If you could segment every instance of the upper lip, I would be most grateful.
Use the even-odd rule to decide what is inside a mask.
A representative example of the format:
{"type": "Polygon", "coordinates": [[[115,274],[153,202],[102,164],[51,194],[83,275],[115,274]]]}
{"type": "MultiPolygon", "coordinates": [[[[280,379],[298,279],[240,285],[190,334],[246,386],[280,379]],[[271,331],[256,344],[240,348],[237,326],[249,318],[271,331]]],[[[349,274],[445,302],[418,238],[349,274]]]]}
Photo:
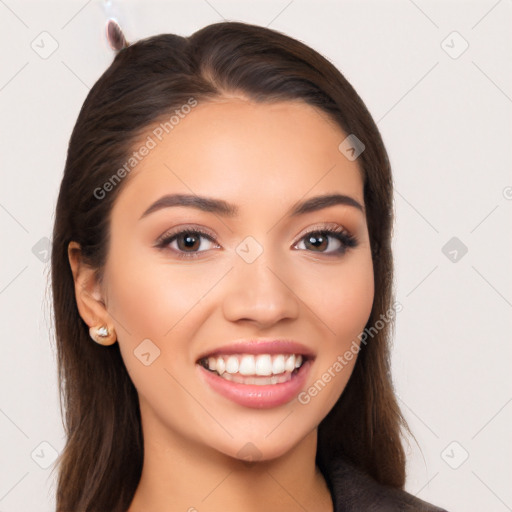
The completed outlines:
{"type": "Polygon", "coordinates": [[[314,358],[315,354],[310,348],[300,343],[290,339],[254,339],[252,340],[241,340],[216,348],[204,352],[198,357],[197,362],[206,357],[213,357],[222,355],[239,354],[300,354],[308,358],[314,358]]]}

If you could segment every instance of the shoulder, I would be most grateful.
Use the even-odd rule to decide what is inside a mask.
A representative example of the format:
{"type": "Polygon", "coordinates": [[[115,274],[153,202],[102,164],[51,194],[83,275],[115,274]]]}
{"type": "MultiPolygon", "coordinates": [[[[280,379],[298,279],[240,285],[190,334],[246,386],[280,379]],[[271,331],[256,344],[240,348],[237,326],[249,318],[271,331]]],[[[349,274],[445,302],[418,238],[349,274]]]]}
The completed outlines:
{"type": "Polygon", "coordinates": [[[337,461],[329,470],[325,477],[330,488],[334,505],[334,512],[444,512],[448,512],[444,509],[430,504],[403,490],[381,484],[355,466],[345,461],[337,461]]]}

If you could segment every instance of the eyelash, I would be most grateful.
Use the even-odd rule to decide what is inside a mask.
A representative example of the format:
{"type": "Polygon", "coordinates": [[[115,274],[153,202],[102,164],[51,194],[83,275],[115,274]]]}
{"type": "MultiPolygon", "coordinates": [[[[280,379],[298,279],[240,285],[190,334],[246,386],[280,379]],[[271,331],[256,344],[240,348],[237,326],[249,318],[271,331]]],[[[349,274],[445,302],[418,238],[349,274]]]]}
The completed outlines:
{"type": "MultiPolygon", "coordinates": [[[[328,235],[336,239],[341,243],[341,247],[330,253],[317,252],[328,257],[342,256],[351,248],[357,247],[358,243],[358,239],[354,236],[350,234],[343,228],[336,226],[331,228],[327,227],[315,228],[302,235],[298,243],[307,237],[315,234],[328,235]]],[[[215,239],[210,233],[199,228],[186,228],[176,232],[167,232],[158,239],[156,243],[156,247],[162,249],[166,249],[169,244],[180,236],[184,234],[201,235],[210,241],[216,243],[215,239]]],[[[187,252],[178,251],[174,249],[170,249],[181,259],[193,259],[199,257],[203,251],[187,252]]]]}

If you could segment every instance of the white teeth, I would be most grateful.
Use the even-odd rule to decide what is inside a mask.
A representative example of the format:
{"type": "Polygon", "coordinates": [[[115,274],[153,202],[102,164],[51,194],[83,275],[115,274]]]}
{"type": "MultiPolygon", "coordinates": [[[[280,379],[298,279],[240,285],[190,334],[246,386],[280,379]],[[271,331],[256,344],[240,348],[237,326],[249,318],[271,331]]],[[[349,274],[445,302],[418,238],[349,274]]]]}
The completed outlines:
{"type": "Polygon", "coordinates": [[[239,369],[239,373],[243,375],[254,375],[255,373],[255,359],[253,355],[243,355],[240,362],[239,369]]]}
{"type": "Polygon", "coordinates": [[[216,362],[216,370],[221,376],[225,371],[225,364],[224,359],[223,359],[219,357],[216,362]]]}
{"type": "Polygon", "coordinates": [[[254,376],[245,377],[238,375],[232,375],[227,373],[223,373],[222,377],[230,381],[248,385],[270,385],[287,382],[291,379],[291,373],[287,373],[283,375],[279,376],[274,375],[270,377],[252,377],[254,376]]]}
{"type": "Polygon", "coordinates": [[[295,357],[294,355],[290,355],[286,360],[285,363],[285,370],[291,372],[295,369],[295,357]]]}
{"type": "MultiPolygon", "coordinates": [[[[303,356],[299,354],[278,354],[274,355],[266,354],[260,354],[256,356],[249,354],[232,354],[214,357],[210,356],[205,360],[209,369],[216,372],[220,375],[227,374],[241,376],[260,376],[265,377],[280,376],[283,374],[288,374],[299,368],[303,362],[303,356]]],[[[262,381],[262,379],[257,380],[262,381]]]]}
{"type": "Polygon", "coordinates": [[[279,355],[274,358],[272,366],[272,373],[275,374],[279,374],[284,372],[285,370],[285,360],[284,355],[279,355]]]}
{"type": "Polygon", "coordinates": [[[233,374],[238,372],[239,368],[238,358],[235,356],[229,356],[226,362],[225,369],[227,373],[233,374]]]}
{"type": "Polygon", "coordinates": [[[255,368],[256,366],[255,371],[256,375],[263,376],[267,376],[272,375],[273,371],[272,360],[270,355],[266,354],[256,356],[255,368]]]}

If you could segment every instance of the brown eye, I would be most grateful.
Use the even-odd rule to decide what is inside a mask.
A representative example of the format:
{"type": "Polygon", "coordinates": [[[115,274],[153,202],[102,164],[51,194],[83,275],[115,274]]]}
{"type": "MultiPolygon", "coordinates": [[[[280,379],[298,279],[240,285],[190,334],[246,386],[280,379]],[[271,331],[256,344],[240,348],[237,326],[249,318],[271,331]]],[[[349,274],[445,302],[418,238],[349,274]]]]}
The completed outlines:
{"type": "Polygon", "coordinates": [[[305,238],[306,242],[305,244],[308,249],[308,244],[315,249],[319,249],[323,253],[329,244],[329,236],[324,234],[320,233],[318,234],[308,234],[305,238]]]}
{"type": "Polygon", "coordinates": [[[201,235],[184,232],[185,233],[177,235],[175,238],[177,241],[178,249],[183,251],[190,250],[194,251],[198,249],[201,243],[201,235]]]}
{"type": "Polygon", "coordinates": [[[325,229],[312,231],[303,236],[299,245],[304,241],[303,246],[304,244],[305,249],[310,251],[328,255],[342,255],[350,248],[358,246],[356,238],[341,228],[336,228],[334,229],[325,229]],[[334,242],[330,242],[330,239],[334,239],[334,242]],[[326,250],[329,246],[330,250],[326,250]]]}
{"type": "Polygon", "coordinates": [[[206,252],[210,249],[209,244],[218,247],[213,237],[208,233],[195,229],[185,229],[180,231],[163,235],[156,245],[160,248],[167,248],[176,253],[178,257],[185,258],[192,258],[200,256],[201,253],[206,252]]]}

